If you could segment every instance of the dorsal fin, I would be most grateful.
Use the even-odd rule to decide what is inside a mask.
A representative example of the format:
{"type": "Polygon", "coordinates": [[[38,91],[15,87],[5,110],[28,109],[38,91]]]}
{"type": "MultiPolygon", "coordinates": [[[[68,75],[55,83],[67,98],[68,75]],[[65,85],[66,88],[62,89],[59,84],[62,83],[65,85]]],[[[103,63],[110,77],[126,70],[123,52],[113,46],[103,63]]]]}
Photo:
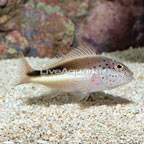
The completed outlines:
{"type": "Polygon", "coordinates": [[[76,58],[84,57],[88,56],[86,57],[92,56],[96,56],[96,54],[94,50],[87,46],[80,46],[74,49],[69,53],[68,54],[63,56],[62,59],[63,60],[68,60],[76,58]]]}
{"type": "Polygon", "coordinates": [[[93,48],[92,50],[90,47],[83,45],[82,45],[78,47],[73,49],[72,51],[65,55],[61,53],[60,55],[56,56],[56,58],[55,58],[49,62],[48,63],[45,68],[46,69],[52,68],[57,66],[67,61],[74,60],[72,59],[87,57],[96,56],[96,54],[93,48]]]}

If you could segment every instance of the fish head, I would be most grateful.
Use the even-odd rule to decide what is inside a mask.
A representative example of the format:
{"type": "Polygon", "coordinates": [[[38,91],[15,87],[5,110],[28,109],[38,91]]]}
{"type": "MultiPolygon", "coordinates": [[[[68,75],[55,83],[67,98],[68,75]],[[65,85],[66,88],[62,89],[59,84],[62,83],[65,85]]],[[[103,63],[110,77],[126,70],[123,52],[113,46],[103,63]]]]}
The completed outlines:
{"type": "Polygon", "coordinates": [[[108,87],[108,89],[111,89],[119,86],[125,84],[130,83],[128,82],[132,81],[133,77],[133,73],[128,67],[123,64],[119,62],[113,62],[109,65],[111,65],[111,68],[109,69],[107,69],[107,71],[105,75],[106,79],[105,84],[106,87],[108,87]]]}
{"type": "Polygon", "coordinates": [[[106,90],[107,89],[111,89],[119,86],[125,84],[130,83],[128,82],[132,81],[133,77],[133,72],[125,65],[121,63],[108,58],[102,58],[100,62],[98,64],[99,70],[101,70],[102,78],[103,78],[102,81],[104,82],[102,82],[106,90]]]}

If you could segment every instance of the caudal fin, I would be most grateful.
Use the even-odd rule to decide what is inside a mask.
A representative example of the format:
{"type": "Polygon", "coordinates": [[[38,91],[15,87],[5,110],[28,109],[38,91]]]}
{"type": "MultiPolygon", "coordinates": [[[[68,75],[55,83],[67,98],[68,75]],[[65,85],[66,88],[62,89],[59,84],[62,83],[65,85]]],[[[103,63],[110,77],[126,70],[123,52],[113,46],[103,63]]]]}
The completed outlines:
{"type": "Polygon", "coordinates": [[[29,83],[29,76],[26,74],[28,73],[32,71],[33,71],[32,67],[28,64],[24,56],[22,54],[20,58],[19,57],[19,62],[18,69],[16,75],[17,73],[17,78],[18,78],[15,85],[21,85],[19,84],[29,83]]]}

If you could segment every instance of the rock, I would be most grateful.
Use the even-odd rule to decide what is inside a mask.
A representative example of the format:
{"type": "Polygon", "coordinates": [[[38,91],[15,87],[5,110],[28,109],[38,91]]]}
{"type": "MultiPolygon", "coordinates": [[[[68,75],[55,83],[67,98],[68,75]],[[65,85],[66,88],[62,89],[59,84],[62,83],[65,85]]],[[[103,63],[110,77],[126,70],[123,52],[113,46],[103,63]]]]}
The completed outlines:
{"type": "Polygon", "coordinates": [[[74,18],[85,15],[87,12],[89,6],[90,0],[71,0],[73,1],[64,0],[60,1],[56,0],[35,0],[35,1],[33,0],[34,4],[35,2],[36,8],[41,8],[45,10],[45,12],[52,12],[52,10],[58,12],[59,12],[68,17],[73,18],[74,18]]]}
{"type": "Polygon", "coordinates": [[[131,39],[129,38],[132,32],[132,30],[134,23],[134,18],[131,11],[132,10],[125,6],[124,6],[117,2],[112,2],[106,1],[108,2],[96,2],[93,7],[94,8],[90,11],[89,15],[83,23],[82,26],[82,32],[80,35],[80,39],[96,49],[97,52],[100,53],[104,51],[121,50],[122,50],[129,47],[131,42],[131,39]]]}
{"type": "Polygon", "coordinates": [[[1,0],[0,3],[0,7],[4,7],[7,3],[7,0],[1,0]]]}
{"type": "Polygon", "coordinates": [[[74,35],[74,29],[75,31],[74,25],[70,19],[57,13],[56,13],[49,15],[45,13],[42,11],[37,11],[37,10],[26,7],[24,10],[23,17],[25,18],[25,22],[22,23],[20,20],[20,24],[21,22],[20,29],[21,33],[23,34],[28,41],[30,47],[38,50],[39,54],[38,56],[42,57],[47,56],[51,57],[55,56],[58,52],[60,50],[56,47],[58,47],[63,51],[67,52],[69,46],[73,43],[74,35]]]}
{"type": "Polygon", "coordinates": [[[0,32],[8,32],[14,29],[15,21],[19,15],[19,10],[21,10],[21,9],[27,0],[18,0],[20,1],[16,0],[1,0],[0,3],[0,32]]]}
{"type": "Polygon", "coordinates": [[[8,58],[17,57],[18,53],[22,51],[27,56],[32,56],[36,57],[37,56],[42,57],[47,56],[52,57],[56,55],[61,48],[62,52],[66,53],[68,52],[73,41],[74,31],[75,30],[74,25],[70,19],[57,13],[56,13],[49,15],[44,12],[39,10],[39,11],[27,6],[25,6],[19,13],[19,17],[15,18],[17,19],[12,20],[10,24],[13,23],[13,30],[6,34],[5,38],[0,39],[1,48],[4,51],[0,51],[0,57],[3,58],[8,58]]]}
{"type": "Polygon", "coordinates": [[[69,2],[68,0],[18,0],[1,0],[0,3],[0,58],[12,58],[17,57],[19,52],[23,52],[25,56],[43,57],[47,56],[49,57],[53,57],[61,51],[65,54],[69,52],[71,48],[71,46],[75,46],[82,43],[85,43],[91,47],[94,47],[98,53],[125,49],[131,46],[135,47],[144,46],[144,0],[73,0],[69,2]]]}
{"type": "Polygon", "coordinates": [[[13,58],[17,57],[21,52],[23,52],[25,56],[26,54],[27,56],[28,51],[27,46],[28,48],[28,41],[26,39],[20,32],[16,31],[13,31],[11,32],[3,37],[4,38],[0,38],[0,59],[13,58]]]}

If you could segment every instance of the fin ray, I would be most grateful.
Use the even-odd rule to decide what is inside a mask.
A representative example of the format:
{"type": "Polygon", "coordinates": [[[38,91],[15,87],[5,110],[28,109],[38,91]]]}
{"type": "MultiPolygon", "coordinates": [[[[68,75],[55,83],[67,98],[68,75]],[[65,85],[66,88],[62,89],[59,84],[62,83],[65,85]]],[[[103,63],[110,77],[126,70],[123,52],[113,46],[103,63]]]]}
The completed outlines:
{"type": "Polygon", "coordinates": [[[81,92],[84,93],[89,93],[91,89],[90,85],[89,84],[89,78],[87,77],[88,78],[83,78],[76,80],[72,83],[72,88],[73,86],[75,90],[76,89],[81,92]]]}
{"type": "Polygon", "coordinates": [[[93,48],[92,50],[90,47],[83,45],[82,45],[78,47],[73,49],[72,51],[65,55],[61,53],[62,54],[58,55],[56,59],[50,60],[50,62],[48,62],[48,63],[45,67],[45,69],[48,69],[56,67],[62,64],[63,63],[77,58],[86,57],[96,56],[96,54],[93,48]]]}
{"type": "Polygon", "coordinates": [[[33,70],[33,69],[27,62],[24,56],[23,57],[22,53],[19,59],[19,63],[17,72],[16,72],[18,76],[17,79],[18,77],[16,84],[14,85],[19,85],[24,83],[28,83],[29,81],[29,77],[27,75],[28,72],[32,72],[33,70]]]}
{"type": "Polygon", "coordinates": [[[50,88],[46,86],[43,87],[39,89],[44,93],[44,94],[50,98],[53,98],[60,94],[62,92],[58,89],[52,88],[50,88]]]}

